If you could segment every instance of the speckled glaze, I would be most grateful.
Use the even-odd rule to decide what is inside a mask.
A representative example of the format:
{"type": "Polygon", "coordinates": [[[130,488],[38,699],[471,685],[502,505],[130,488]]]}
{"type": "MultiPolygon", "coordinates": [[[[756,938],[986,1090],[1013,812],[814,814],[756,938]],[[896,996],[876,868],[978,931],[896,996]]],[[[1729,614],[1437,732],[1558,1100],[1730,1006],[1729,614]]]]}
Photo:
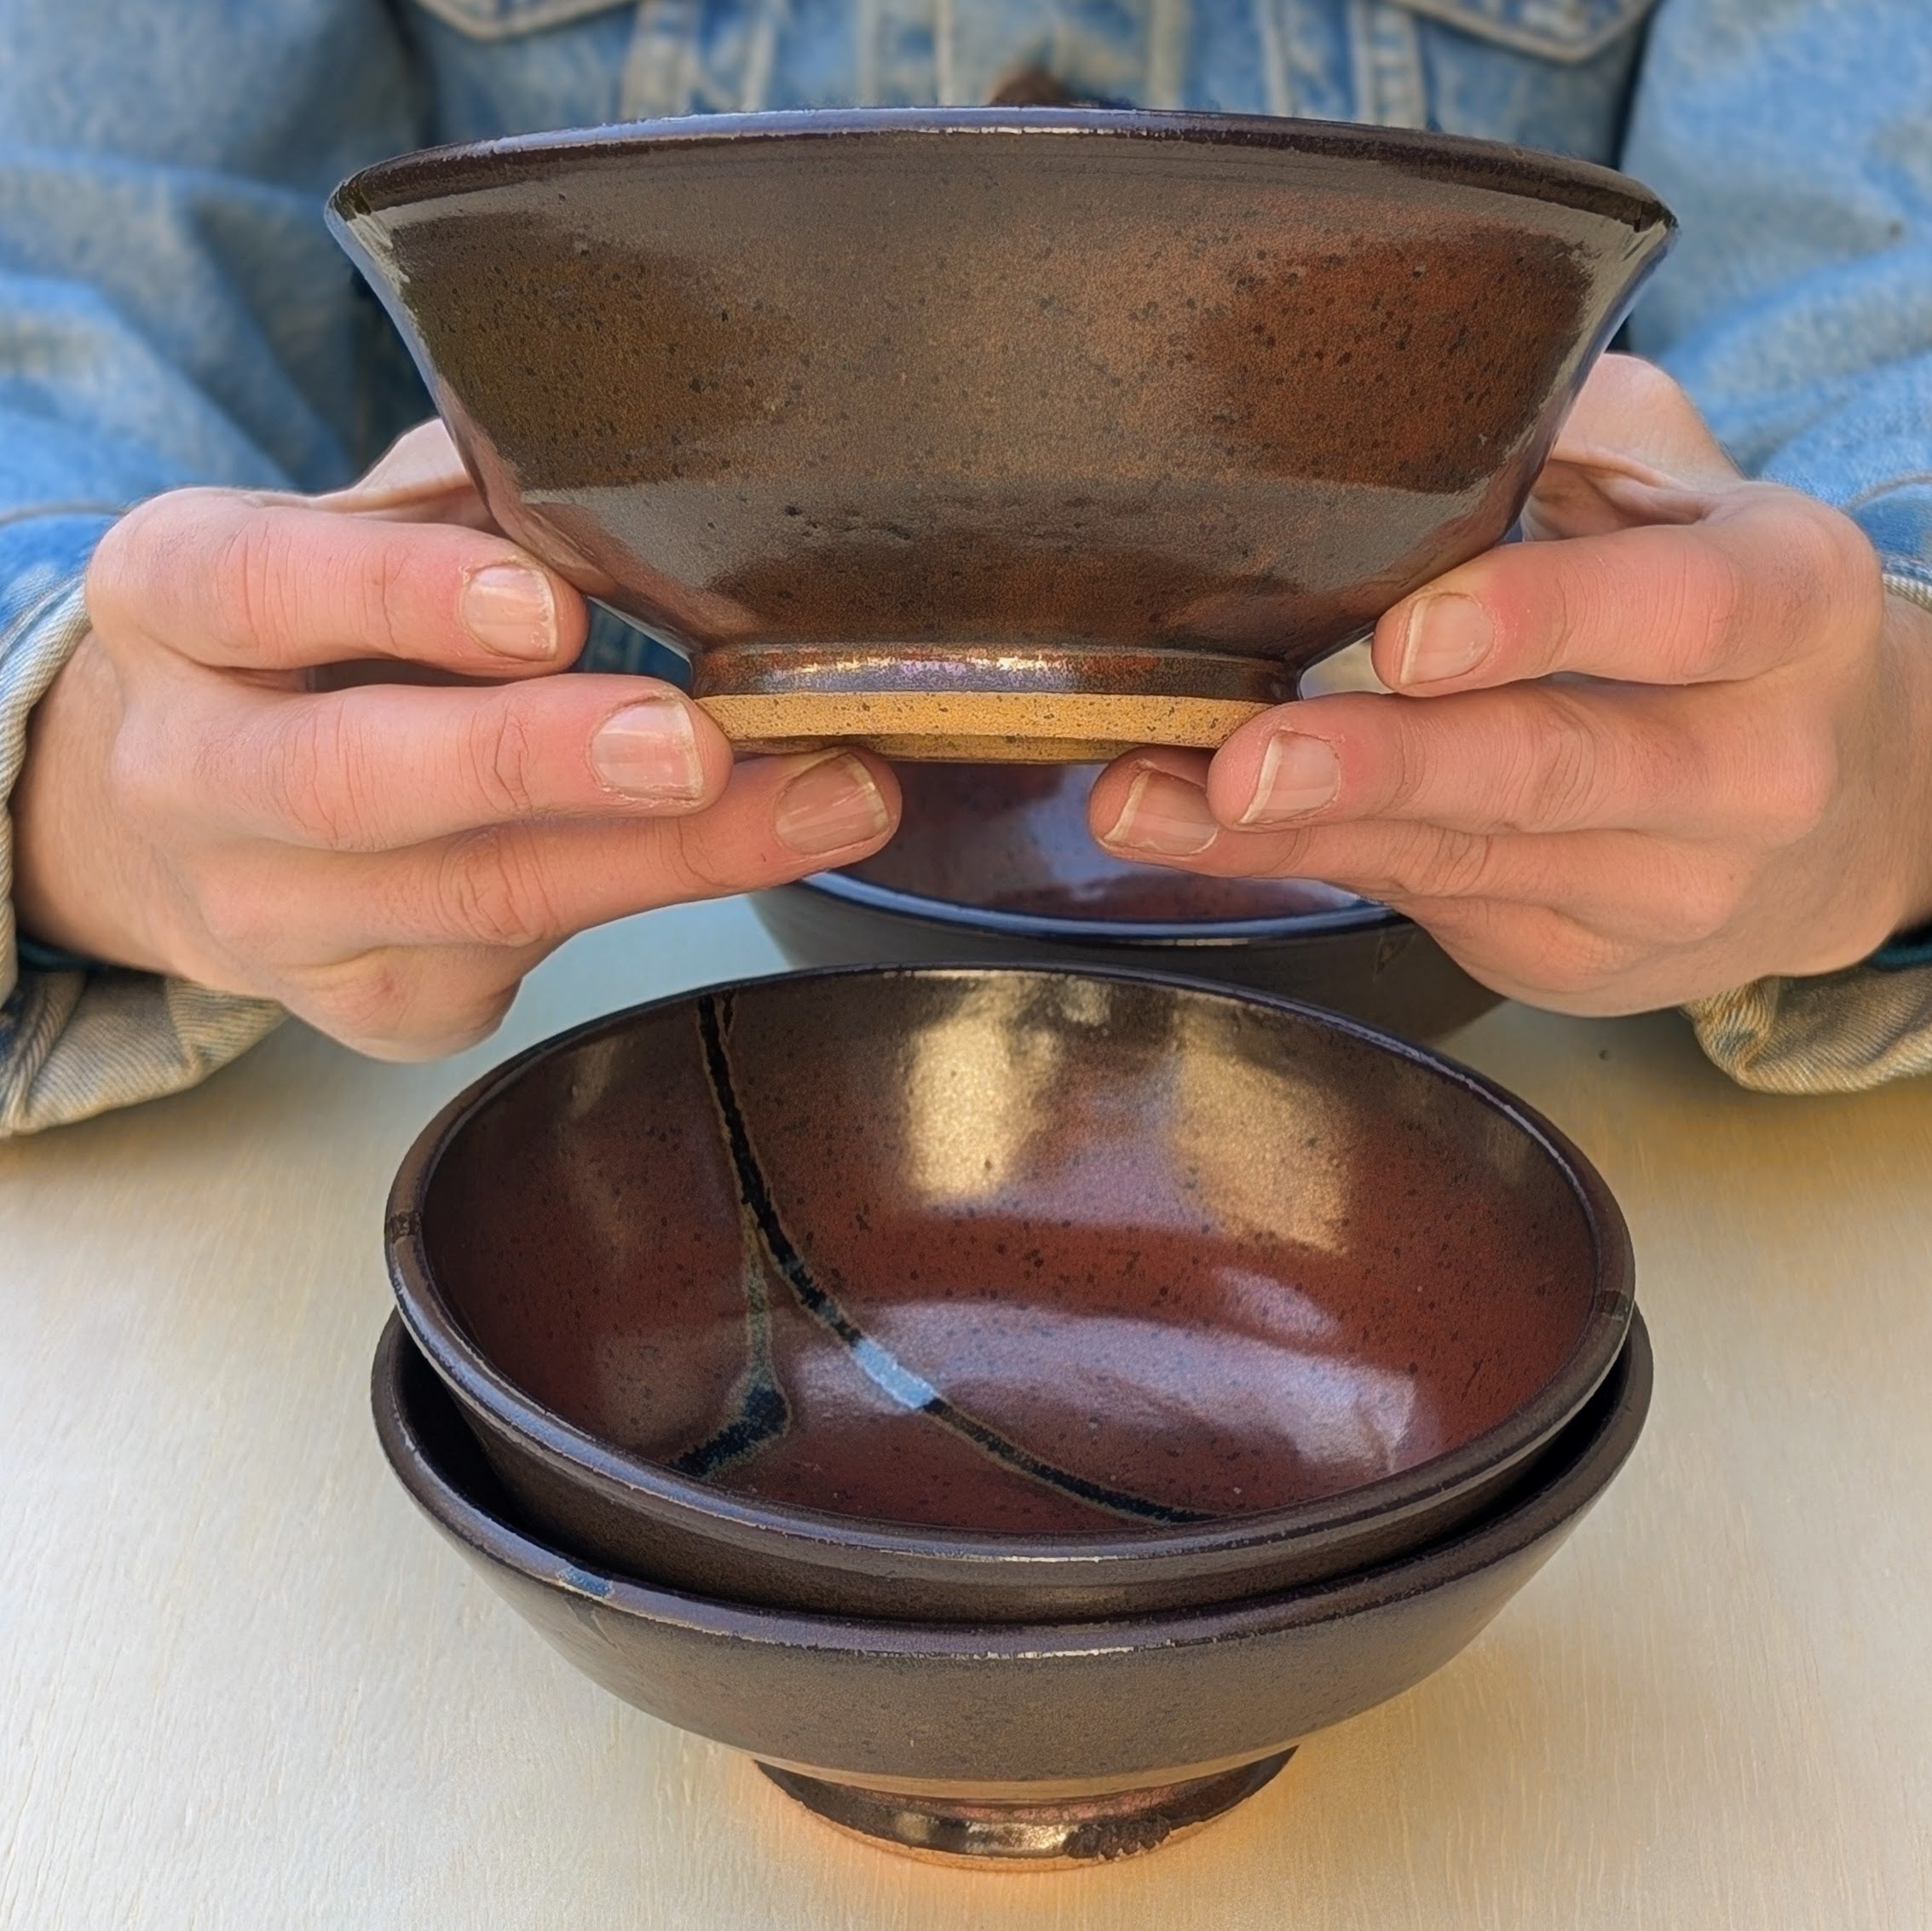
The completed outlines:
{"type": "Polygon", "coordinates": [[[605,1688],[664,1721],[753,1754],[813,1808],[898,1848],[973,1851],[1017,1867],[1145,1851],[1265,1782],[1287,1745],[1410,1688],[1462,1650],[1547,1559],[1620,1468],[1641,1433],[1651,1393],[1651,1357],[1641,1319],[1604,1384],[1507,1500],[1456,1536],[1376,1571],[1254,1601],[1112,1622],[1018,1627],[822,1618],[663,1591],[611,1574],[524,1529],[446,1391],[392,1317],[376,1357],[372,1391],[377,1430],[395,1474],[447,1538],[555,1648],[605,1688]]]}
{"type": "Polygon", "coordinates": [[[1351,1015],[1412,1039],[1437,1039],[1494,1006],[1497,996],[1466,974],[1421,927],[1388,909],[1310,879],[1213,879],[1116,860],[1097,846],[1086,825],[1086,801],[1099,767],[930,764],[905,765],[899,775],[904,801],[901,830],[874,859],[755,896],[753,907],[794,966],[935,962],[1052,964],[1179,971],[1187,976],[1272,991],[1351,1015]]]}
{"type": "Polygon", "coordinates": [[[1138,741],[1214,742],[1410,589],[1506,533],[1581,378],[1671,233],[1669,213],[1637,183],[1589,164],[1446,136],[1308,122],[1088,109],[999,107],[705,117],[433,150],[366,170],[332,198],[331,223],[402,329],[498,522],[587,591],[695,654],[695,692],[742,741],[774,744],[856,735],[894,752],[1080,758],[1138,741]]]}
{"type": "Polygon", "coordinates": [[[1328,1014],[1173,980],[1016,970],[934,968],[806,974],[678,996],[564,1035],[478,1082],[425,1131],[396,1179],[387,1236],[401,1311],[532,1520],[623,1572],[732,1599],[865,1615],[1009,1620],[1104,1615],[1260,1594],[1391,1557],[1471,1519],[1572,1417],[1611,1367],[1631,1315],[1631,1255],[1619,1215],[1593,1172],[1548,1127],[1469,1074],[1328,1014]]]}

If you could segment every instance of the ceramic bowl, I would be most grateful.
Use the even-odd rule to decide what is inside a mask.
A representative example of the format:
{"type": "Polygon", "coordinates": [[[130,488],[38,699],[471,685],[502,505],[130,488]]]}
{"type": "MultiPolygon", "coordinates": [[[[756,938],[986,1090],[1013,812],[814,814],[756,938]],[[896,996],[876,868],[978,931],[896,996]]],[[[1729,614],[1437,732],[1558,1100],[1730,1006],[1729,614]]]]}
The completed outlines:
{"type": "Polygon", "coordinates": [[[332,199],[332,226],[400,326],[498,522],[590,593],[695,654],[695,691],[737,741],[766,747],[857,737],[895,755],[1093,758],[1140,742],[1215,743],[1412,588],[1505,535],[1583,376],[1671,234],[1669,212],[1639,183],[1583,163],[1438,135],[1288,119],[1003,107],[714,116],[505,140],[401,157],[357,174],[332,199]]]}
{"type": "Polygon", "coordinates": [[[405,1159],[391,1194],[388,1257],[401,1313],[529,1517],[570,1547],[626,1573],[724,1598],[845,1613],[983,1622],[1103,1616],[1261,1594],[1391,1557],[1474,1517],[1581,1407],[1617,1357],[1631,1312],[1632,1259],[1622,1219],[1595,1173],[1547,1124],[1471,1073],[1330,1014],[1168,978],[996,968],[850,971],[766,979],[676,996],[584,1027],[513,1060],[450,1104],[405,1159]]]}
{"type": "Polygon", "coordinates": [[[899,773],[905,803],[901,828],[885,849],[858,865],[755,895],[753,908],[793,966],[934,962],[1010,962],[1159,970],[1278,993],[1355,1017],[1413,1039],[1437,1039],[1492,1008],[1498,996],[1465,973],[1422,928],[1386,908],[1312,880],[1208,879],[1122,861],[1100,850],[1086,827],[1086,803],[1098,766],[908,764],[899,773]]]}
{"type": "Polygon", "coordinates": [[[753,1754],[783,1788],[823,1815],[893,1847],[1020,1865],[1084,1862],[1150,1848],[1237,1802],[1274,1775],[1295,1741],[1410,1688],[1462,1649],[1543,1563],[1620,1468],[1641,1430],[1652,1389],[1649,1345],[1638,1319],[1610,1376],[1509,1499],[1457,1536],[1379,1570],[1256,1601],[1110,1622],[1025,1627],[865,1622],[764,1609],[657,1589],[603,1571],[528,1530],[477,1450],[455,1404],[392,1317],[376,1358],[372,1400],[382,1445],[405,1488],[453,1543],[555,1647],[608,1690],[666,1721],[753,1754]]]}

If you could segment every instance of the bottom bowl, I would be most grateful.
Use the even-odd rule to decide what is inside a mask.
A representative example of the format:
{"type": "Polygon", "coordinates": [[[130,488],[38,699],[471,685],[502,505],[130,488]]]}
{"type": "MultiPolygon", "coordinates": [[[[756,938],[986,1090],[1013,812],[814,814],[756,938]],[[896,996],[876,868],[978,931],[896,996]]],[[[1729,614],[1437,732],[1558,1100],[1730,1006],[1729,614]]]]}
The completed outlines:
{"type": "Polygon", "coordinates": [[[1468,976],[1422,927],[1387,908],[1306,879],[1215,879],[1120,860],[1102,850],[1087,828],[1087,798],[1099,768],[910,764],[899,774],[904,801],[901,829],[885,848],[858,865],[762,892],[751,903],[793,966],[932,962],[1159,969],[1292,996],[1421,1040],[1441,1037],[1492,1008],[1499,996],[1468,976]]]}
{"type": "Polygon", "coordinates": [[[613,1693],[667,1722],[750,1753],[783,1789],[823,1817],[897,1850],[1022,1868],[1085,1863],[1148,1849],[1222,1813],[1269,1781],[1298,1739],[1405,1691],[1461,1651],[1547,1559],[1623,1465],[1643,1427],[1652,1389],[1652,1355],[1639,1317],[1612,1374],[1507,1502],[1475,1525],[1419,1554],[1325,1585],[1243,1603],[1141,1618],[1054,1625],[957,1625],[857,1621],[710,1600],[595,1571],[524,1532],[451,1397],[392,1315],[376,1353],[372,1400],[384,1451],[412,1497],[493,1587],[563,1655],[613,1693]]]}

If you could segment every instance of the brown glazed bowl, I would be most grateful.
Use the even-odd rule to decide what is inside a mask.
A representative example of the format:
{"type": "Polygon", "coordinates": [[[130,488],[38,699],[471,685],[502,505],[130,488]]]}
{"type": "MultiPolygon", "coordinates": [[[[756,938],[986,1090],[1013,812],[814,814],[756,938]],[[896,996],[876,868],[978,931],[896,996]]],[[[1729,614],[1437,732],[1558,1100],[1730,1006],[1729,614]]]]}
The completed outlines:
{"type": "Polygon", "coordinates": [[[1422,928],[1386,908],[1310,879],[1216,879],[1123,862],[1102,850],[1087,829],[1086,801],[1099,767],[928,764],[903,766],[902,827],[888,846],[862,863],[755,895],[752,905],[793,966],[923,962],[1014,963],[1162,970],[1283,994],[1419,1040],[1440,1037],[1491,1009],[1499,996],[1466,974],[1422,928]]]}
{"type": "Polygon", "coordinates": [[[1615,1360],[1631,1315],[1632,1259],[1623,1223],[1600,1179],[1551,1127],[1473,1074],[1336,1017],[1260,996],[1152,977],[937,966],[795,975],[678,995],[566,1033],[476,1082],[424,1131],[395,1181],[386,1236],[401,1313],[528,1517],[564,1546],[626,1574],[728,1600],[899,1619],[1013,1622],[1116,1615],[1265,1594],[1401,1554],[1474,1517],[1581,1407],[1615,1360]]]}
{"type": "Polygon", "coordinates": [[[1606,1381],[1508,1499],[1457,1536],[1382,1568],[1259,1600],[1094,1623],[977,1626],[828,1618],[674,1594],[610,1574],[524,1528],[443,1386],[392,1316],[376,1357],[372,1392],[378,1432],[392,1467],[415,1501],[493,1587],[564,1656],[609,1691],[667,1722],[751,1753],[783,1788],[821,1814],[894,1848],[1018,1866],[1088,1862],[1147,1849],[1236,1804],[1272,1777],[1296,1741],[1410,1688],[1462,1650],[1546,1560],[1618,1472],[1641,1431],[1651,1393],[1652,1358],[1640,1319],[1606,1381]]]}
{"type": "Polygon", "coordinates": [[[1669,211],[1637,182],[1583,163],[1438,135],[1287,119],[1002,107],[699,117],[429,150],[363,170],[334,194],[331,225],[402,330],[497,522],[589,593],[695,655],[695,692],[738,741],[770,747],[856,737],[897,756],[1091,758],[1140,742],[1216,743],[1407,592],[1508,532],[1583,374],[1671,236],[1669,211]]]}

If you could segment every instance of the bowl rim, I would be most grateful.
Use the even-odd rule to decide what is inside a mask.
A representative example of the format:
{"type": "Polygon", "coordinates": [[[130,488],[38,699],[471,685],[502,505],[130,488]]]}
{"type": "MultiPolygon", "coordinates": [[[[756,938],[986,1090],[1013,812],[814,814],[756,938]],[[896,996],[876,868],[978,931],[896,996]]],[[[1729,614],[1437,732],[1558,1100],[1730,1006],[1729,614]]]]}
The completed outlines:
{"type": "MultiPolygon", "coordinates": [[[[1027,1664],[1126,1650],[1186,1648],[1342,1619],[1456,1583],[1574,1524],[1602,1495],[1629,1458],[1647,1422],[1654,1390],[1654,1357],[1647,1325],[1635,1308],[1625,1341],[1600,1387],[1606,1398],[1586,1432],[1587,1404],[1553,1449],[1553,1460],[1525,1489],[1443,1539],[1363,1570],[1237,1602],[1181,1606],[1139,1617],[1030,1623],[915,1622],[842,1615],[707,1597],[598,1569],[484,1506],[430,1455],[400,1392],[405,1348],[433,1374],[397,1311],[390,1311],[378,1342],[369,1382],[375,1427],[386,1461],[412,1502],[444,1533],[488,1560],[583,1605],[721,1640],[881,1657],[1027,1664]]],[[[444,1388],[463,1425],[461,1404],[444,1388]]]]}
{"type": "Polygon", "coordinates": [[[730,146],[777,147],[803,140],[903,135],[1078,135],[1127,140],[1132,145],[1178,144],[1269,151],[1333,163],[1368,163],[1395,169],[1416,179],[1558,205],[1668,236],[1677,225],[1668,206],[1641,182],[1600,164],[1520,146],[1434,131],[1289,117],[1128,107],[892,107],[791,109],[652,118],[437,145],[380,160],[352,174],[329,195],[326,212],[332,229],[401,208],[493,187],[551,166],[621,162],[643,153],[730,146]]]}
{"type": "Polygon", "coordinates": [[[965,933],[1065,944],[1133,945],[1208,948],[1406,926],[1413,922],[1380,902],[1357,897],[1352,904],[1246,919],[1134,920],[1089,918],[974,906],[966,901],[936,897],[854,877],[841,869],[816,873],[771,889],[810,891],[862,909],[911,918],[965,933]]]}
{"type": "Polygon", "coordinates": [[[843,1568],[885,1560],[897,1572],[941,1579],[989,1565],[1021,1585],[1047,1583],[1050,1569],[1095,1582],[1115,1571],[1174,1561],[1232,1559],[1289,1541],[1335,1537],[1423,1512],[1446,1495],[1527,1460],[1575,1416],[1613,1368],[1634,1317],[1635,1260],[1626,1221],[1600,1175],[1568,1138],[1507,1089],[1443,1054],[1352,1018],[1277,994],[1156,971],[1050,965],[929,963],[845,966],[745,977],[686,989],[586,1021],[522,1050],[457,1093],[426,1125],[402,1158],[386,1202],[384,1232],[389,1272],[399,1312],[422,1353],[464,1407],[495,1425],[549,1470],[626,1509],[677,1520],[688,1530],[776,1557],[843,1568]],[[596,1436],[534,1399],[473,1342],[437,1282],[425,1247],[424,1204],[442,1155],[470,1120],[536,1065],[706,996],[756,996],[762,989],[845,980],[983,978],[992,976],[1124,984],[1259,1010],[1352,1038],[1446,1081],[1511,1123],[1543,1153],[1572,1190],[1590,1235],[1596,1264],[1591,1302],[1572,1350],[1535,1396],[1495,1425],[1438,1455],[1334,1495],[1283,1508],[1182,1525],[1114,1528],[1076,1536],[1036,1536],[904,1524],[750,1498],[695,1480],[596,1436]]]}

